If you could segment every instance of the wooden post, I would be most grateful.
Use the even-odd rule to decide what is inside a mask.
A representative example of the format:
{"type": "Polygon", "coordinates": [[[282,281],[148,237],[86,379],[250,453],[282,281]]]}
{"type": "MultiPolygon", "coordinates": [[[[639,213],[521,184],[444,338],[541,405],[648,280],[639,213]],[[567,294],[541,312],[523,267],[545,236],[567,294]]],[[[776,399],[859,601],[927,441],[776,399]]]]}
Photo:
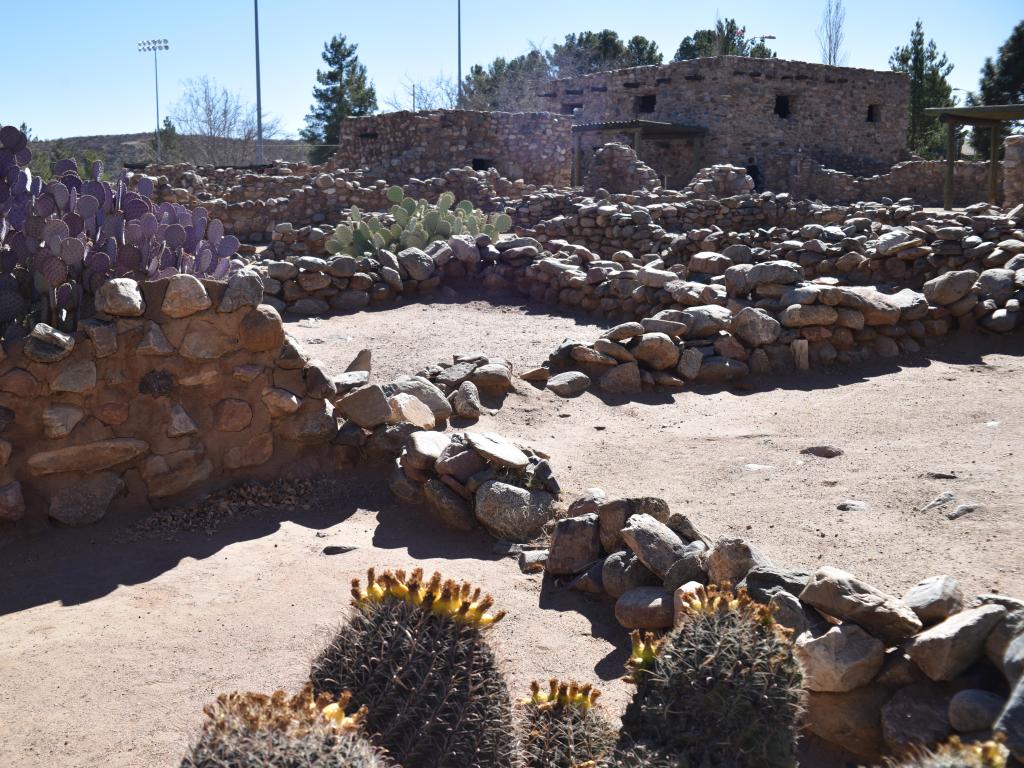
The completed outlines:
{"type": "Polygon", "coordinates": [[[1000,133],[998,124],[990,128],[990,157],[988,202],[993,205],[997,204],[997,186],[998,164],[998,142],[1000,133]]]}
{"type": "Polygon", "coordinates": [[[946,144],[946,149],[947,159],[943,193],[944,205],[944,210],[952,210],[953,204],[953,192],[955,161],[955,124],[953,118],[947,115],[946,125],[947,129],[946,144]]]}
{"type": "Polygon", "coordinates": [[[633,147],[639,159],[642,129],[638,128],[634,131],[633,140],[633,147]]]}

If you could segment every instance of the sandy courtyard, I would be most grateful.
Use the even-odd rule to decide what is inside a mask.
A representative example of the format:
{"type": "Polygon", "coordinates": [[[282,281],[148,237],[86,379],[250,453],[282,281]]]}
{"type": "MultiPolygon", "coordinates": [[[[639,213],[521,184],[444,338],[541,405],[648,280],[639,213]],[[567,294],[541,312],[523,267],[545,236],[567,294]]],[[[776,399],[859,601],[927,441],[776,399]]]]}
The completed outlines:
{"type": "MultiPolygon", "coordinates": [[[[233,522],[211,535],[193,532],[126,543],[121,520],[15,539],[0,546],[0,766],[173,766],[201,718],[201,705],[221,690],[296,687],[308,671],[309,661],[347,609],[349,580],[371,566],[436,568],[486,587],[511,615],[495,628],[493,640],[518,697],[532,679],[555,675],[600,681],[613,712],[624,703],[629,689],[621,681],[625,634],[611,619],[611,609],[519,571],[514,561],[495,554],[489,537],[441,531],[425,513],[394,506],[379,475],[368,471],[345,482],[327,503],[302,503],[278,515],[233,522]],[[325,545],[358,546],[346,555],[323,555],[325,545]]],[[[753,381],[749,388],[644,395],[640,401],[609,404],[589,393],[568,401],[519,381],[496,415],[483,417],[479,427],[523,439],[548,453],[569,500],[584,487],[599,485],[611,495],[657,495],[691,516],[707,533],[743,535],[779,564],[813,569],[821,563],[842,566],[881,588],[900,593],[924,576],[946,572],[959,578],[967,594],[990,590],[1024,596],[1024,544],[1022,515],[1024,428],[1024,337],[963,337],[901,364],[753,381]],[[939,511],[915,511],[943,491],[982,508],[955,521],[939,511]],[[828,443],[843,448],[844,455],[830,460],[801,455],[801,448],[828,443]],[[867,512],[840,512],[835,506],[845,498],[866,502],[867,512]]],[[[507,357],[520,370],[540,363],[564,337],[594,338],[600,328],[589,319],[546,315],[546,308],[477,301],[410,305],[290,327],[311,355],[341,371],[361,347],[373,348],[375,382],[468,352],[507,357]]]]}

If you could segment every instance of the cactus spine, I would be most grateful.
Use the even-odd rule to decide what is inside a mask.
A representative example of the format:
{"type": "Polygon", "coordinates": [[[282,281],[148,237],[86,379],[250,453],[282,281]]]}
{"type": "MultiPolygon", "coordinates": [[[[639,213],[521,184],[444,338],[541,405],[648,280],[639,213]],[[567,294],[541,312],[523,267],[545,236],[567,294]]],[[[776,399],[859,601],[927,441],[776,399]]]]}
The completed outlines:
{"type": "Polygon", "coordinates": [[[535,680],[531,685],[531,696],[522,702],[522,745],[525,768],[570,768],[602,758],[614,745],[616,735],[611,725],[593,706],[601,693],[588,685],[551,679],[545,692],[535,680]]]}
{"type": "Polygon", "coordinates": [[[366,728],[403,768],[458,768],[516,766],[517,749],[508,688],[483,634],[505,614],[491,612],[492,600],[468,585],[442,580],[438,573],[426,582],[420,569],[407,576],[401,571],[376,575],[371,569],[365,587],[353,581],[354,613],[312,664],[311,679],[315,691],[336,695],[345,690],[352,691],[351,706],[367,706],[366,728]]]}

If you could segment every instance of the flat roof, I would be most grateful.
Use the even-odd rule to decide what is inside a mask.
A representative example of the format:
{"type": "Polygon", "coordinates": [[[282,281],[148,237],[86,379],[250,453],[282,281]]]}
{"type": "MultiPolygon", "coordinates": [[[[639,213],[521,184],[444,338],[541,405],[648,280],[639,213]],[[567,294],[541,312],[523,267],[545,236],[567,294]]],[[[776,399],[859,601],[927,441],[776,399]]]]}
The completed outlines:
{"type": "Polygon", "coordinates": [[[996,121],[1024,120],[1024,104],[1007,104],[1005,105],[970,106],[959,107],[955,106],[945,107],[927,108],[923,111],[929,115],[933,115],[941,117],[945,116],[962,119],[996,121]]]}

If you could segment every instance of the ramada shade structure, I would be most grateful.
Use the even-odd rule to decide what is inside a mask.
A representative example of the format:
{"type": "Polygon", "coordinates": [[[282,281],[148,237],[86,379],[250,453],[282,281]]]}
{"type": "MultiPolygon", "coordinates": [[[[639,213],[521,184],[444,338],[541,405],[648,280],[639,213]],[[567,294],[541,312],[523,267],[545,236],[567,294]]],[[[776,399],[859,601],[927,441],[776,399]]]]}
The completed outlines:
{"type": "Polygon", "coordinates": [[[926,108],[925,114],[936,116],[947,126],[946,147],[946,171],[943,191],[944,209],[951,210],[953,202],[953,196],[956,125],[968,125],[991,128],[988,202],[996,204],[997,192],[999,133],[1002,123],[1009,121],[1024,120],[1024,104],[1008,104],[1002,105],[926,108]]]}

